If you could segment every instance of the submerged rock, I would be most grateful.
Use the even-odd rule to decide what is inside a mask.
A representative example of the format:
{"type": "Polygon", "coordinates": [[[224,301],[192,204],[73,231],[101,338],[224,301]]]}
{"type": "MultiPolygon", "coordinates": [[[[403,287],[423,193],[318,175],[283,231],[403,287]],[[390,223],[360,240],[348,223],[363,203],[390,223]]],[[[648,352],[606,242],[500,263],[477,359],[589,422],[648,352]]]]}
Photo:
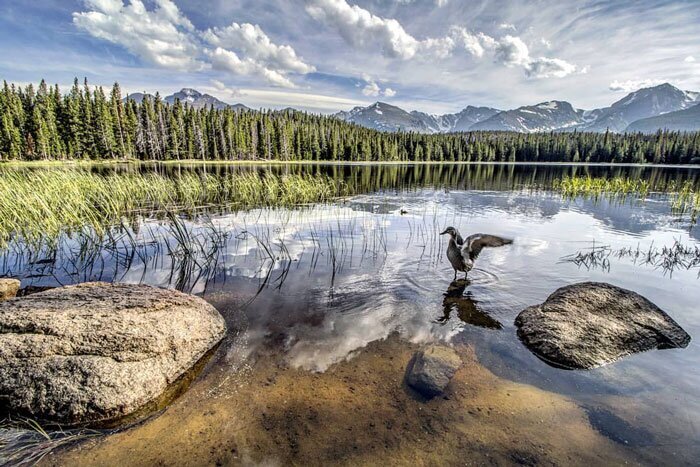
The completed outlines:
{"type": "Polygon", "coordinates": [[[42,419],[66,423],[105,423],[123,418],[156,401],[168,387],[186,373],[223,338],[226,330],[224,320],[214,308],[202,299],[175,291],[141,285],[86,283],[79,285],[59,288],[0,303],[0,406],[7,410],[42,419]]]}
{"type": "Polygon", "coordinates": [[[673,319],[651,302],[637,293],[604,283],[586,282],[560,288],[547,298],[544,303],[524,309],[517,317],[515,321],[520,339],[533,353],[551,365],[571,369],[590,369],[610,363],[628,355],[653,349],[685,348],[692,339],[673,319]]]}
{"type": "Polygon", "coordinates": [[[431,345],[415,353],[407,368],[406,380],[409,385],[426,397],[434,397],[442,393],[451,379],[462,364],[461,359],[454,350],[448,347],[437,345],[431,345]]]}
{"type": "Polygon", "coordinates": [[[20,288],[21,282],[16,279],[0,278],[0,301],[6,300],[15,297],[20,288]]]}

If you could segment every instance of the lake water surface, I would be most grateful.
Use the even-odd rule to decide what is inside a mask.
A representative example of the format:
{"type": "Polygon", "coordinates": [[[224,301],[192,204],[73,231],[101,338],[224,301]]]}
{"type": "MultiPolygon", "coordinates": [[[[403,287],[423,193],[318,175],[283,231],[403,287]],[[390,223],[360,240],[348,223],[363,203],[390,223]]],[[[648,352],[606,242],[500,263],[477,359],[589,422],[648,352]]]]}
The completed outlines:
{"type": "Polygon", "coordinates": [[[58,455],[49,462],[114,463],[139,453],[140,462],[186,463],[197,459],[225,463],[421,463],[568,464],[629,462],[651,464],[693,465],[700,456],[700,264],[663,264],[644,255],[679,243],[688,248],[700,247],[700,230],[686,217],[673,212],[664,195],[651,194],[645,199],[566,199],[546,188],[564,175],[625,176],[657,180],[700,180],[699,169],[513,166],[291,166],[277,165],[268,167],[180,166],[140,168],[168,173],[191,170],[223,174],[243,170],[323,173],[344,179],[356,194],[333,203],[231,212],[225,206],[207,206],[194,213],[183,213],[183,223],[202,246],[199,257],[185,258],[171,254],[163,244],[169,233],[167,221],[148,215],[132,219],[132,232],[141,247],[113,247],[86,253],[77,240],[68,238],[51,258],[29,257],[15,249],[1,254],[0,275],[18,276],[28,290],[90,280],[112,280],[177,288],[200,295],[218,308],[227,320],[230,333],[190,391],[148,422],[58,455]],[[645,352],[592,371],[570,371],[551,367],[531,354],[518,339],[513,320],[522,309],[542,302],[560,286],[588,280],[606,282],[638,292],[662,308],[693,337],[686,349],[645,352]],[[430,341],[452,344],[468,364],[451,385],[446,398],[424,402],[401,383],[402,372],[413,350],[430,341]],[[468,279],[455,281],[445,254],[447,239],[438,235],[447,225],[457,227],[464,236],[481,231],[515,239],[512,245],[483,251],[468,279]],[[596,248],[608,248],[598,262],[574,263],[566,258],[596,248]]]}

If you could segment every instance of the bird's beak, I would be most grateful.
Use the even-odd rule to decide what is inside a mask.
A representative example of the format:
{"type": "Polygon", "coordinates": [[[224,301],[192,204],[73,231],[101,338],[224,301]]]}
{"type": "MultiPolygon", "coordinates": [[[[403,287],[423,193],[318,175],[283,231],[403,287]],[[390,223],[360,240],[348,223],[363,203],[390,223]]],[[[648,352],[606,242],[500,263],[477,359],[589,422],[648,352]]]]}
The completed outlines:
{"type": "Polygon", "coordinates": [[[442,232],[441,231],[440,235],[443,235],[448,233],[448,231],[446,230],[442,232]]]}

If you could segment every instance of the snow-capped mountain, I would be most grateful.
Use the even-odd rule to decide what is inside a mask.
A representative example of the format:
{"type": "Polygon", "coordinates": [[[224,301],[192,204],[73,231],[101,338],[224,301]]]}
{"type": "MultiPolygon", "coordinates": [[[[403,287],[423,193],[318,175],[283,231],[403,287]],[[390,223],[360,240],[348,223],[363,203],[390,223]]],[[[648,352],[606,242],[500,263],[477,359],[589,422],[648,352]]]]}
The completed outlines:
{"type": "Polygon", "coordinates": [[[604,131],[623,132],[635,121],[685,109],[693,105],[698,97],[699,93],[681,90],[667,83],[653,87],[644,88],[629,94],[609,107],[595,110],[596,118],[581,126],[580,130],[589,131],[604,131]]]}
{"type": "MultiPolygon", "coordinates": [[[[212,106],[216,109],[232,108],[235,110],[249,110],[248,107],[242,104],[228,104],[208,94],[204,94],[192,88],[183,88],[178,92],[165,97],[163,100],[172,105],[178,98],[184,106],[185,102],[190,106],[196,109],[208,108],[212,106]]],[[[154,94],[136,92],[128,95],[124,100],[130,99],[140,103],[147,97],[151,99],[155,98],[154,94]]]]}
{"type": "Polygon", "coordinates": [[[570,103],[562,101],[550,101],[531,106],[525,106],[517,109],[501,112],[485,120],[470,126],[471,131],[497,131],[536,132],[558,130],[575,127],[583,122],[584,111],[575,109],[570,103]]]}
{"type": "Polygon", "coordinates": [[[221,109],[228,108],[230,105],[208,94],[203,94],[194,89],[188,88],[183,88],[182,90],[164,98],[164,101],[173,104],[177,98],[180,100],[182,104],[186,103],[195,109],[208,108],[212,106],[216,109],[221,109]]]}
{"type": "Polygon", "coordinates": [[[626,130],[628,132],[634,132],[653,133],[661,129],[666,129],[674,131],[700,131],[700,103],[694,102],[693,106],[686,109],[667,113],[657,116],[644,119],[638,120],[629,125],[626,130]]]}
{"type": "MultiPolygon", "coordinates": [[[[603,132],[607,130],[615,132],[622,132],[628,128],[636,128],[632,123],[636,121],[687,109],[700,102],[700,92],[683,91],[666,83],[658,86],[641,89],[629,94],[609,107],[591,110],[576,109],[568,102],[554,100],[511,110],[500,111],[494,108],[469,106],[457,114],[433,115],[416,111],[408,112],[400,108],[389,104],[378,102],[368,107],[357,107],[348,112],[339,112],[336,116],[344,120],[382,131],[412,131],[426,133],[433,133],[463,131],[505,131],[528,132],[555,131],[584,131],[603,132]]],[[[693,118],[691,113],[682,114],[681,118],[693,118]]]]}
{"type": "Polygon", "coordinates": [[[382,102],[377,102],[367,107],[356,107],[348,112],[339,112],[336,116],[341,119],[350,122],[366,127],[388,132],[401,131],[411,131],[425,133],[433,132],[420,116],[408,112],[398,107],[382,102]]]}
{"type": "Polygon", "coordinates": [[[367,107],[356,107],[349,111],[335,114],[337,118],[363,126],[383,131],[411,131],[425,133],[436,133],[458,131],[465,131],[472,125],[499,112],[499,110],[485,107],[477,107],[469,106],[457,114],[438,115],[415,111],[408,112],[396,106],[381,102],[377,102],[367,107]]]}

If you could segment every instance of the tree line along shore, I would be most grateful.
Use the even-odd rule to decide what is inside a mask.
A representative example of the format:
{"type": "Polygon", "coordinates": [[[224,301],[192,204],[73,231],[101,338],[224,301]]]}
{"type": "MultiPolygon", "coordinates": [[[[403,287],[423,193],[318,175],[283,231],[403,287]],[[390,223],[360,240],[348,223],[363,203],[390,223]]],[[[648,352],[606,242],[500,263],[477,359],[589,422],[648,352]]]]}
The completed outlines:
{"type": "Polygon", "coordinates": [[[146,161],[243,161],[262,160],[279,161],[398,162],[570,162],[615,163],[700,164],[700,133],[660,131],[654,134],[633,134],[562,132],[533,133],[483,132],[424,134],[409,132],[385,133],[342,121],[334,117],[307,113],[291,109],[279,110],[262,110],[195,108],[178,100],[169,105],[157,94],[153,97],[146,96],[141,102],[124,98],[119,84],[115,83],[109,92],[76,79],[69,92],[63,93],[57,85],[49,86],[43,79],[39,85],[18,86],[4,82],[0,95],[0,161],[88,161],[128,159],[146,161]]]}

